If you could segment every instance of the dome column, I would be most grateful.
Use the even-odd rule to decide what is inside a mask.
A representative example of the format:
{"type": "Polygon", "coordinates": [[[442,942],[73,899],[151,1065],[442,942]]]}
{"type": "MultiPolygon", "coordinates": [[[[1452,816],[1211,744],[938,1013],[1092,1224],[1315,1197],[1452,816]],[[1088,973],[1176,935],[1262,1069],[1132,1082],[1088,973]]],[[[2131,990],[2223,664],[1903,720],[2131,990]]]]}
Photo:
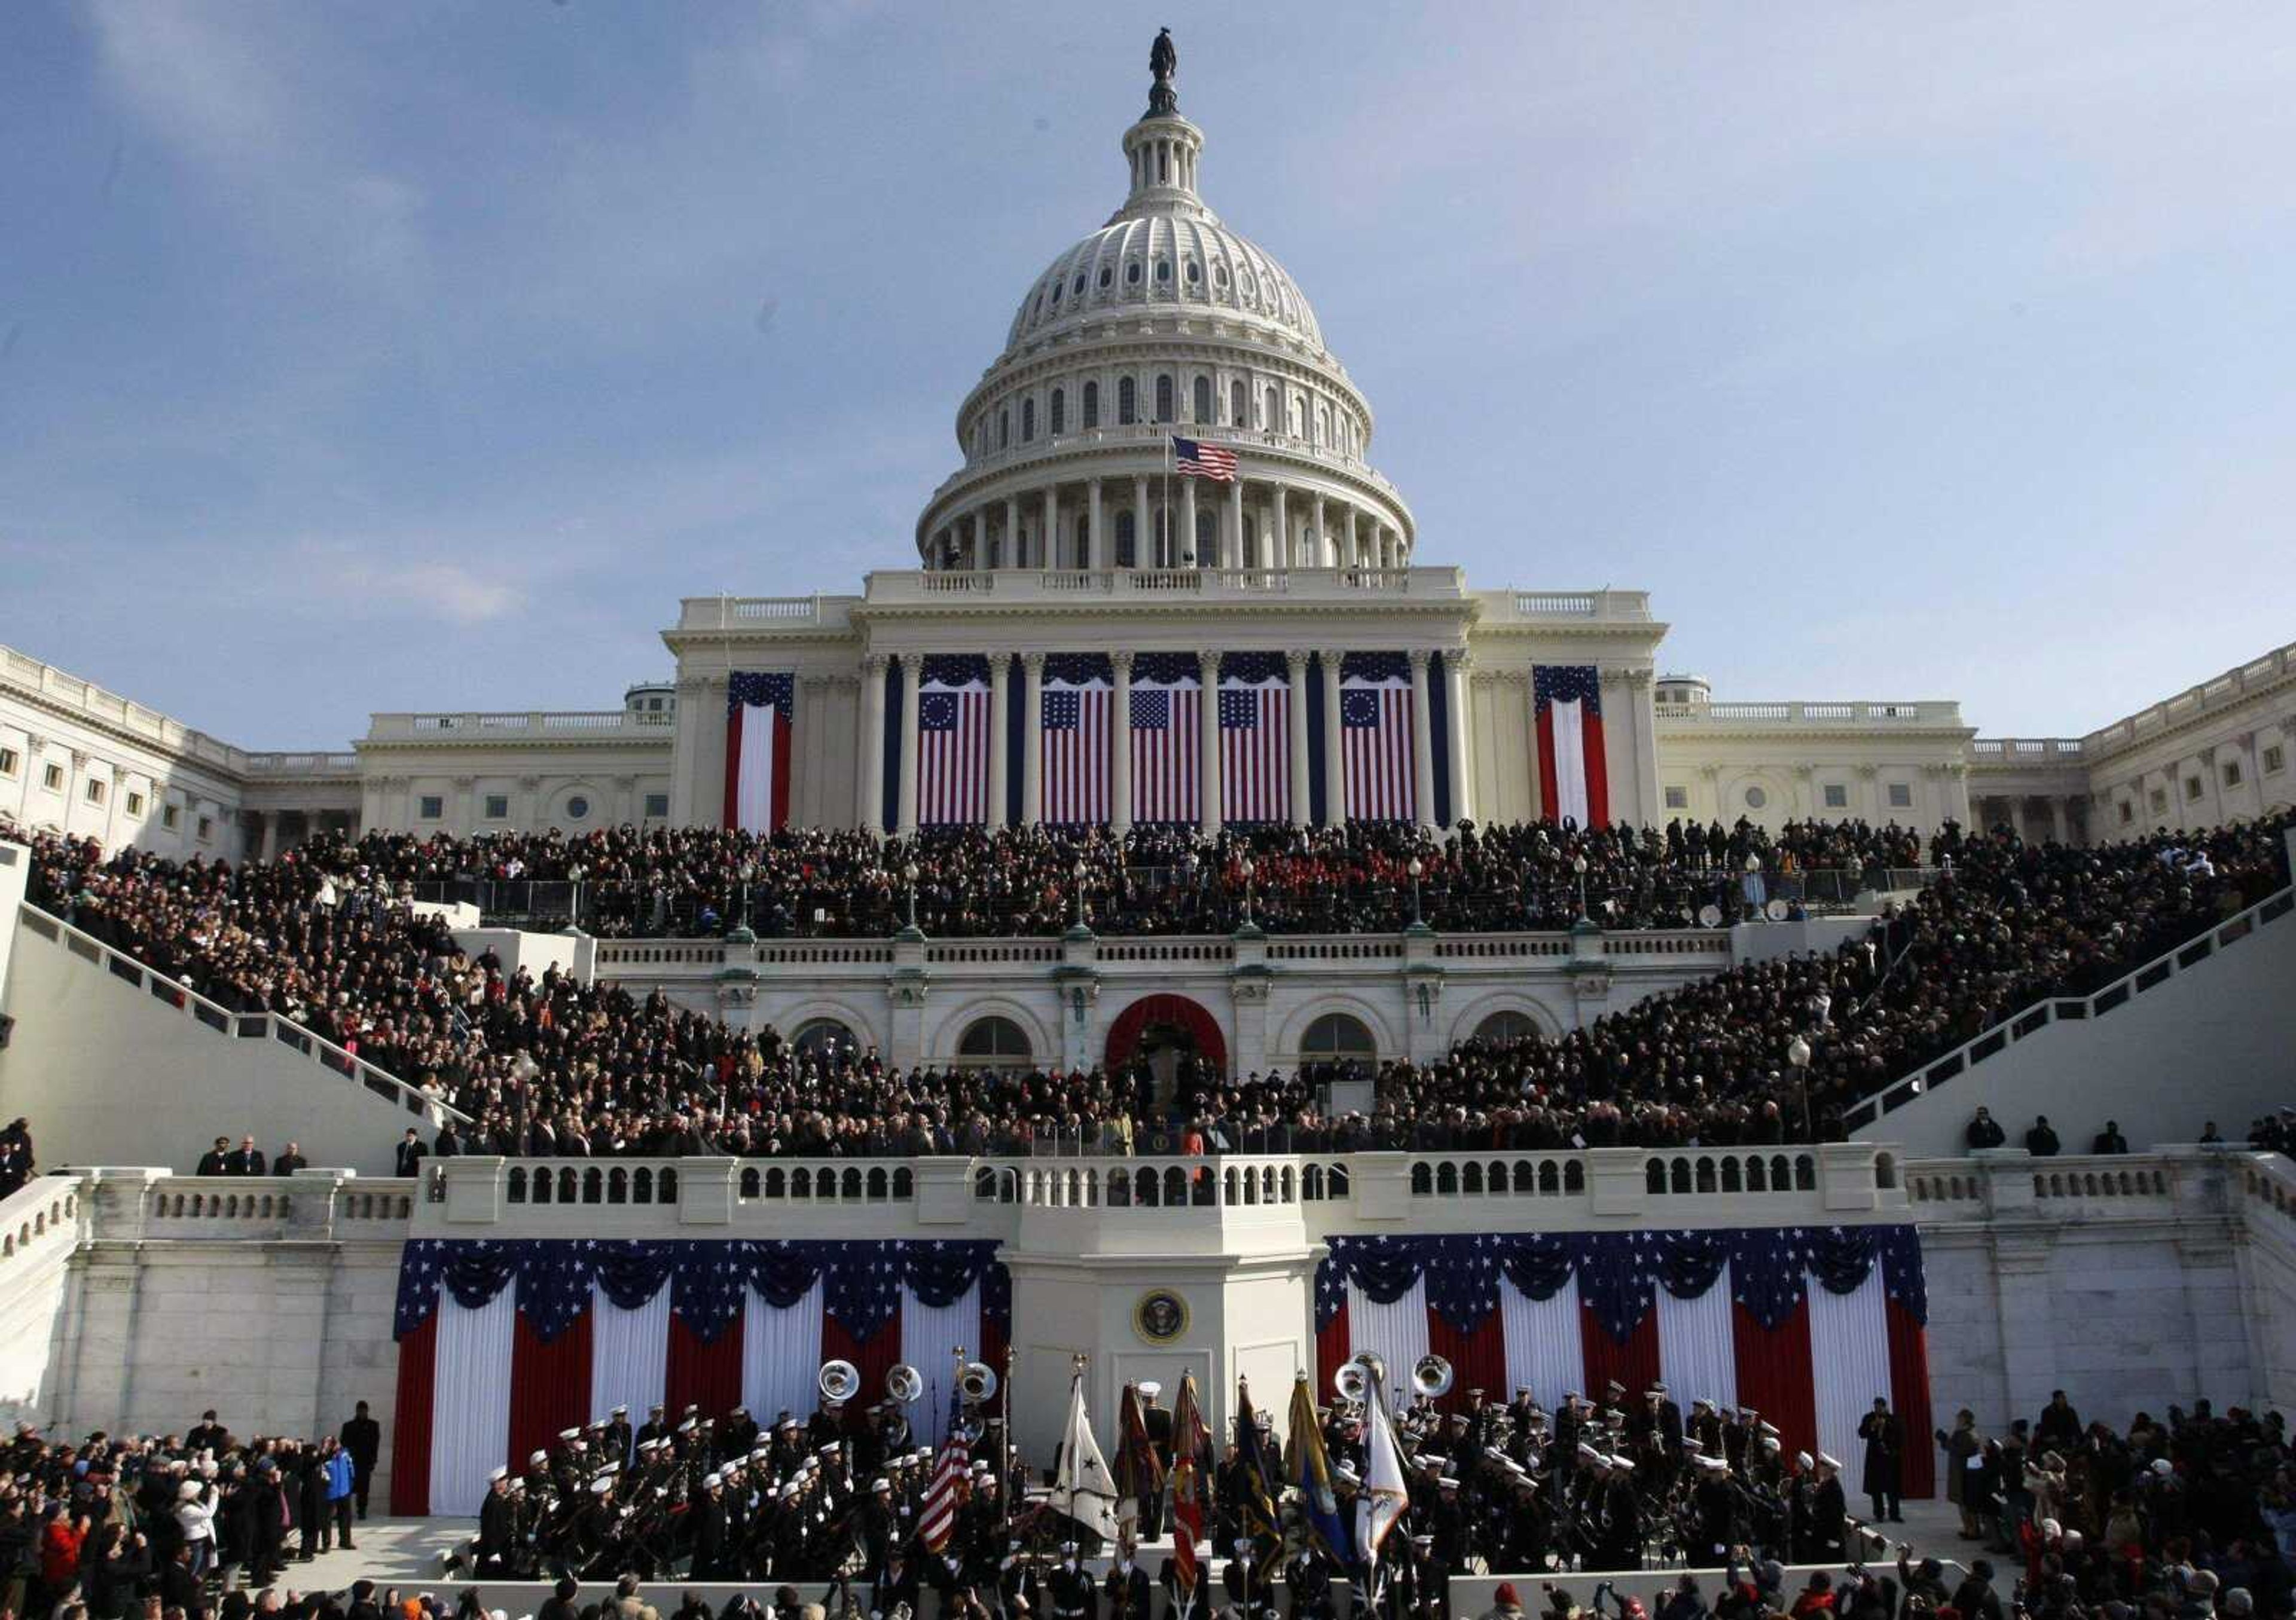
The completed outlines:
{"type": "Polygon", "coordinates": [[[1226,511],[1223,520],[1220,565],[1226,569],[1246,566],[1242,555],[1243,515],[1242,484],[1240,477],[1230,481],[1227,490],[1226,511]]]}
{"type": "Polygon", "coordinates": [[[1335,567],[1338,560],[1328,527],[1327,503],[1319,495],[1314,499],[1313,518],[1315,528],[1315,547],[1310,564],[1319,569],[1335,567]]]}
{"type": "Polygon", "coordinates": [[[1087,530],[1087,568],[1094,570],[1107,569],[1111,564],[1103,531],[1103,479],[1095,477],[1088,481],[1087,530]]]}
{"type": "MultiPolygon", "coordinates": [[[[1196,551],[1196,478],[1184,478],[1180,480],[1182,499],[1179,532],[1171,549],[1172,562],[1177,568],[1196,551]]],[[[1211,560],[1199,557],[1197,560],[1200,565],[1208,563],[1211,560]]]]}
{"type": "MultiPolygon", "coordinates": [[[[1135,652],[1126,648],[1112,650],[1114,720],[1110,768],[1111,832],[1120,837],[1129,831],[1132,825],[1132,739],[1130,683],[1135,652]]],[[[1095,485],[1095,512],[1097,509],[1097,481],[1095,485]]]]}
{"type": "Polygon", "coordinates": [[[988,567],[985,514],[983,509],[976,506],[967,516],[971,534],[972,553],[972,567],[976,571],[985,570],[988,567]]]}
{"type": "Polygon", "coordinates": [[[1285,652],[1288,682],[1289,808],[1289,822],[1295,826],[1304,826],[1308,822],[1311,797],[1309,751],[1306,725],[1307,706],[1307,667],[1310,654],[1307,650],[1292,650],[1285,652]]]}
{"type": "Polygon", "coordinates": [[[1222,823],[1222,796],[1218,703],[1220,657],[1217,651],[1200,652],[1199,738],[1200,830],[1207,837],[1218,835],[1222,823]]]}
{"type": "Polygon", "coordinates": [[[1058,544],[1059,536],[1059,503],[1057,485],[1048,485],[1044,492],[1043,512],[1043,542],[1039,567],[1052,569],[1059,566],[1058,544]]]}
{"type": "Polygon", "coordinates": [[[1326,805],[1325,825],[1343,825],[1348,818],[1344,788],[1343,740],[1341,714],[1341,668],[1342,655],[1339,650],[1327,648],[1319,653],[1324,699],[1323,711],[1324,759],[1326,805]]]}
{"type": "Polygon", "coordinates": [[[1406,653],[1410,673],[1413,731],[1413,762],[1414,800],[1414,821],[1423,828],[1434,825],[1431,709],[1428,678],[1429,651],[1424,649],[1412,649],[1406,653]]]}
{"type": "MultiPolygon", "coordinates": [[[[1131,566],[1137,568],[1150,565],[1142,561],[1144,557],[1152,564],[1152,538],[1149,504],[1149,480],[1145,475],[1136,475],[1134,480],[1134,504],[1135,552],[1131,566]]],[[[1119,557],[1116,563],[1122,567],[1122,559],[1119,557]]]]}
{"type": "Polygon", "coordinates": [[[1021,567],[1021,534],[1020,504],[1017,494],[1006,496],[1004,503],[1004,543],[999,561],[1005,569],[1021,567]]]}
{"type": "Polygon", "coordinates": [[[1272,535],[1273,540],[1272,564],[1278,569],[1290,569],[1293,564],[1286,508],[1285,488],[1279,481],[1273,487],[1273,505],[1272,535]]]}
{"type": "Polygon", "coordinates": [[[1346,509],[1346,565],[1358,569],[1365,565],[1358,531],[1358,510],[1350,503],[1346,509]]]}

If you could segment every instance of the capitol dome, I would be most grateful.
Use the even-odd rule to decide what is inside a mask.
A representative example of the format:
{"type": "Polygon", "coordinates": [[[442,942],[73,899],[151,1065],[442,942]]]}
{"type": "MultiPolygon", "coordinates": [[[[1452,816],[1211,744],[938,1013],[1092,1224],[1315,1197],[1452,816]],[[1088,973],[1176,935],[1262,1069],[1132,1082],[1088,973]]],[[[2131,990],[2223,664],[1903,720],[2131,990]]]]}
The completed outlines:
{"type": "Polygon", "coordinates": [[[1090,575],[1111,569],[1390,569],[1407,566],[1415,535],[1407,506],[1369,463],[1372,410],[1324,341],[1319,321],[1293,277],[1270,253],[1222,223],[1199,194],[1203,133],[1179,113],[1168,38],[1162,41],[1148,110],[1121,137],[1129,184],[1122,203],[1103,225],[1059,252],[1029,284],[1008,327],[1004,347],[959,407],[955,429],[964,464],[935,491],[916,524],[918,552],[929,570],[986,571],[1018,568],[1090,575]],[[1177,441],[1209,447],[1220,479],[1176,479],[1177,441]]]}

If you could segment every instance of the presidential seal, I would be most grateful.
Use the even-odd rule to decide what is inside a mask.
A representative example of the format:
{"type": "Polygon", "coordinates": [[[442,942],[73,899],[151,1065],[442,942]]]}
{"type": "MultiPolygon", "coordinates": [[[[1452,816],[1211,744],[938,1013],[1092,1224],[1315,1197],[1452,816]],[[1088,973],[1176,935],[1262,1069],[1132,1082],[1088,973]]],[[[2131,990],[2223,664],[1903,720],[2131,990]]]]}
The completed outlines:
{"type": "Polygon", "coordinates": [[[1142,1295],[1135,1308],[1135,1329],[1141,1338],[1150,1344],[1162,1346],[1172,1343],[1186,1333],[1190,1319],[1187,1306],[1182,1297],[1171,1289],[1157,1289],[1142,1295]]]}

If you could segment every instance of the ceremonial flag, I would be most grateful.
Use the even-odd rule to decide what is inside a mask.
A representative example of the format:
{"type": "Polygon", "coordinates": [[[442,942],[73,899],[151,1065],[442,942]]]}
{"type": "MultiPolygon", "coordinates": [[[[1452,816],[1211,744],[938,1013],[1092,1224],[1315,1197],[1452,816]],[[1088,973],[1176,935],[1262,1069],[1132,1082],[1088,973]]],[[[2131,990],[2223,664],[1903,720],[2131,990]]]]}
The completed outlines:
{"type": "Polygon", "coordinates": [[[1296,1379],[1289,1413],[1290,1483],[1299,1489],[1303,1514],[1329,1552],[1344,1567],[1353,1563],[1353,1547],[1349,1525],[1340,1515],[1328,1456],[1318,1423],[1309,1379],[1303,1373],[1296,1379]]]}
{"type": "Polygon", "coordinates": [[[793,712],[793,675],[789,673],[737,672],[729,676],[724,789],[724,825],[746,832],[769,832],[787,825],[790,799],[790,766],[793,712]]]}
{"type": "Polygon", "coordinates": [[[1144,653],[1136,658],[1131,676],[1130,702],[1133,818],[1136,824],[1195,824],[1201,816],[1199,787],[1201,675],[1199,661],[1193,654],[1144,653]]]}
{"type": "Polygon", "coordinates": [[[919,687],[917,820],[921,826],[982,824],[986,822],[990,738],[990,692],[987,659],[972,655],[927,658],[919,687]]]}
{"type": "Polygon", "coordinates": [[[1218,702],[1222,782],[1222,820],[1227,823],[1282,822],[1291,818],[1291,708],[1288,673],[1281,653],[1228,653],[1222,661],[1218,702]]]}
{"type": "MultiPolygon", "coordinates": [[[[1124,1496],[1119,1517],[1127,1520],[1136,1520],[1143,1500],[1161,1490],[1162,1467],[1148,1434],[1136,1386],[1126,1385],[1120,1411],[1120,1439],[1118,1466],[1118,1485],[1124,1496]]],[[[1152,1539],[1158,1530],[1151,1529],[1152,1539]]]]}
{"type": "Polygon", "coordinates": [[[1265,1579],[1270,1559],[1280,1559],[1283,1549],[1281,1527],[1274,1500],[1280,1487],[1259,1428],[1259,1420],[1250,1401],[1247,1381],[1239,1379],[1236,1436],[1243,1498],[1238,1508],[1246,1536],[1259,1550],[1252,1566],[1255,1579],[1265,1579]]]}
{"type": "Polygon", "coordinates": [[[1083,1371],[1073,1373],[1070,1407],[1053,1493],[1068,1518],[1106,1540],[1113,1540],[1118,1531],[1114,1510],[1118,1489],[1090,1428],[1085,1403],[1083,1371]]]}
{"type": "Polygon", "coordinates": [[[1384,1540],[1408,1508],[1405,1469],[1388,1410],[1388,1395],[1382,1384],[1375,1382],[1365,1396],[1365,1460],[1363,1486],[1357,1503],[1357,1537],[1367,1558],[1375,1560],[1384,1540]]]}
{"type": "Polygon", "coordinates": [[[1198,1543],[1202,1537],[1210,1502],[1209,1482],[1202,1468],[1209,1433],[1201,1415],[1193,1372],[1184,1372],[1173,1414],[1173,1458],[1171,1478],[1175,1538],[1174,1559],[1176,1581],[1184,1592],[1193,1592],[1201,1578],[1198,1543]]]}
{"type": "Polygon", "coordinates": [[[953,1379],[947,1431],[938,1454],[921,1513],[918,1533],[929,1551],[939,1553],[947,1542],[954,1528],[958,1507],[955,1486],[970,1476],[970,1441],[962,1423],[963,1395],[953,1379]]]}
{"type": "Polygon", "coordinates": [[[1345,807],[1349,820],[1412,821],[1416,815],[1411,681],[1405,654],[1349,653],[1342,659],[1340,701],[1345,807]]]}
{"type": "Polygon", "coordinates": [[[1171,441],[1175,471],[1184,477],[1196,477],[1220,482],[1235,482],[1238,473],[1238,460],[1234,451],[1219,446],[1173,436],[1171,441]]]}
{"type": "Polygon", "coordinates": [[[1104,655],[1071,655],[1047,659],[1041,683],[1040,783],[1043,822],[1057,825],[1096,825],[1107,822],[1110,812],[1110,736],[1113,695],[1109,662],[1104,655]]]}
{"type": "Polygon", "coordinates": [[[1542,809],[1548,819],[1570,820],[1584,829],[1608,826],[1610,816],[1598,668],[1592,666],[1537,666],[1533,673],[1537,753],[1542,809]]]}

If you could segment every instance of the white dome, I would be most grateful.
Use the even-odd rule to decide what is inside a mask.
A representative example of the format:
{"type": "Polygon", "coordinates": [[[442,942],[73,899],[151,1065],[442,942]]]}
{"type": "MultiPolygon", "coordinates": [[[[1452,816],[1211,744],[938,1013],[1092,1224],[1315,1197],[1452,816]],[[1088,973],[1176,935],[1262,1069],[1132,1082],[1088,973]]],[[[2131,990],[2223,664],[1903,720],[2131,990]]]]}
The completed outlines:
{"type": "Polygon", "coordinates": [[[1008,349],[1073,322],[1130,306],[1193,312],[1275,328],[1321,353],[1324,346],[1316,315],[1289,273],[1262,249],[1225,226],[1206,209],[1183,204],[1147,209],[1130,208],[1056,257],[1023,299],[1008,333],[1008,349]]]}

